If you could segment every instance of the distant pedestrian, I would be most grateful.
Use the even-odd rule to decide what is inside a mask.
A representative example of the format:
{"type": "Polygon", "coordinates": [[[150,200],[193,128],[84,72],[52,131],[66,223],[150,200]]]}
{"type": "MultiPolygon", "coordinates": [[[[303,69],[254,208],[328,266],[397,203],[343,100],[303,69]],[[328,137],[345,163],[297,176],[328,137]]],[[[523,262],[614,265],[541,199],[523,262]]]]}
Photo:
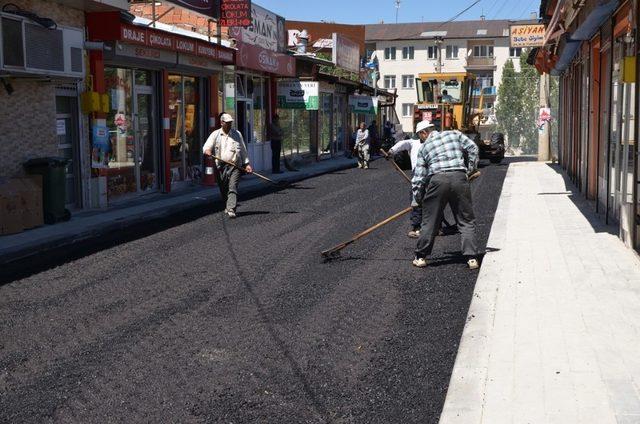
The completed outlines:
{"type": "Polygon", "coordinates": [[[434,124],[422,120],[416,127],[416,132],[424,143],[419,150],[412,182],[414,198],[413,205],[421,204],[424,212],[421,232],[415,252],[414,267],[427,267],[426,257],[431,254],[443,214],[444,209],[449,203],[456,219],[461,234],[462,252],[470,269],[478,269],[477,257],[478,252],[475,215],[474,215],[470,185],[468,177],[476,171],[479,151],[477,145],[458,130],[438,132],[434,130],[434,124]]]}
{"type": "Polygon", "coordinates": [[[358,164],[358,168],[367,169],[369,168],[370,154],[370,138],[368,129],[366,129],[366,124],[363,122],[361,122],[356,134],[355,147],[357,151],[358,164]]]}
{"type": "Polygon", "coordinates": [[[203,151],[205,155],[213,155],[225,161],[235,164],[237,167],[232,166],[221,161],[216,160],[216,176],[223,201],[225,202],[225,213],[231,218],[235,218],[236,214],[238,187],[241,174],[240,168],[249,173],[253,172],[248,156],[246,146],[244,142],[242,134],[238,131],[232,128],[233,119],[230,114],[225,113],[220,116],[221,128],[214,131],[210,134],[203,147],[203,151]]]}
{"type": "Polygon", "coordinates": [[[380,146],[379,141],[379,135],[376,120],[373,120],[368,128],[370,149],[375,156],[379,151],[380,146]]]}
{"type": "Polygon", "coordinates": [[[275,114],[274,115],[271,122],[268,126],[267,131],[267,136],[271,143],[272,159],[272,173],[277,174],[283,173],[280,170],[280,157],[282,146],[282,141],[284,136],[284,132],[280,126],[279,119],[279,115],[275,114]]]}

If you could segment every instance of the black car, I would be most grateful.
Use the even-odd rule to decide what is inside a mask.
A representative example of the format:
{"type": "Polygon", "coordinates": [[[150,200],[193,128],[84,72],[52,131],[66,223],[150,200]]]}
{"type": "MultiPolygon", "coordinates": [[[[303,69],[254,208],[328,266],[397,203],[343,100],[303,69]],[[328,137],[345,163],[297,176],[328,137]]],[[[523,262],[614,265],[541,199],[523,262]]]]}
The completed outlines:
{"type": "Polygon", "coordinates": [[[479,147],[480,159],[489,159],[491,163],[498,164],[503,160],[505,153],[504,133],[493,133],[490,140],[481,140],[479,136],[474,140],[479,147]]]}

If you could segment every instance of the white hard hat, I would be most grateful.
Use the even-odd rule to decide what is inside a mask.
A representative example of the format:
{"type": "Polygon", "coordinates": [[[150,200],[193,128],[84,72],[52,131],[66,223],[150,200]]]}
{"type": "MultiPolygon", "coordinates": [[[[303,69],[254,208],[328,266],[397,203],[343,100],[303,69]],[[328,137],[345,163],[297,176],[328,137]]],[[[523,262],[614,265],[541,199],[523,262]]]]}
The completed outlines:
{"type": "Polygon", "coordinates": [[[435,127],[433,123],[429,122],[430,121],[422,120],[424,121],[420,121],[416,126],[416,131],[415,129],[416,134],[420,132],[421,131],[429,129],[435,127]]]}
{"type": "Polygon", "coordinates": [[[220,118],[220,121],[223,122],[233,122],[233,118],[230,114],[224,113],[223,113],[220,118]]]}

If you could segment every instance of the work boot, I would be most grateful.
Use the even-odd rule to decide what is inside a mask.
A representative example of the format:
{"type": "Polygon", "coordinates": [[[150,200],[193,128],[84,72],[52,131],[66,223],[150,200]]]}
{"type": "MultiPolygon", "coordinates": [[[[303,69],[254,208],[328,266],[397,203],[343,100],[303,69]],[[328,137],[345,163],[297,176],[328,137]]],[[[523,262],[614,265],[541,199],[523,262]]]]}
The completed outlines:
{"type": "Polygon", "coordinates": [[[231,219],[237,218],[236,217],[236,212],[230,209],[226,211],[227,216],[231,219]]]}
{"type": "Polygon", "coordinates": [[[360,163],[358,163],[358,167],[359,169],[363,167],[364,166],[360,163]]]}
{"type": "Polygon", "coordinates": [[[477,259],[473,258],[472,258],[467,261],[467,262],[469,269],[474,270],[479,268],[479,265],[477,259]]]}
{"type": "Polygon", "coordinates": [[[369,169],[369,167],[368,163],[365,163],[363,168],[365,169],[369,169]]]}
{"type": "Polygon", "coordinates": [[[427,262],[425,258],[420,258],[416,257],[413,261],[412,263],[415,267],[422,268],[426,267],[427,266],[427,262]]]}
{"type": "Polygon", "coordinates": [[[415,239],[420,237],[420,229],[411,229],[407,234],[408,237],[411,238],[415,239]]]}

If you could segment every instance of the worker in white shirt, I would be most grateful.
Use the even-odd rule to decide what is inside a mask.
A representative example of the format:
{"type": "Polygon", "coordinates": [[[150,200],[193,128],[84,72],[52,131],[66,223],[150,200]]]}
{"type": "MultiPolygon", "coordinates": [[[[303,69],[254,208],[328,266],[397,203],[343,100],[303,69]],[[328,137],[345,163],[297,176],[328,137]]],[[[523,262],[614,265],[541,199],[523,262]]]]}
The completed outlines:
{"type": "Polygon", "coordinates": [[[216,176],[223,200],[225,203],[225,212],[229,218],[235,218],[236,214],[238,187],[239,180],[241,175],[241,169],[248,173],[253,172],[248,156],[246,146],[244,142],[242,134],[238,131],[232,128],[233,118],[228,113],[223,113],[220,117],[221,127],[210,134],[203,147],[203,153],[206,155],[213,155],[225,161],[230,162],[236,165],[235,167],[220,161],[216,160],[216,176]]]}
{"type": "Polygon", "coordinates": [[[358,168],[367,169],[369,168],[370,154],[370,147],[369,132],[364,122],[361,122],[358,129],[356,134],[355,147],[357,151],[358,164],[358,168]]]}
{"type": "MultiPolygon", "coordinates": [[[[399,141],[389,149],[388,154],[385,158],[392,158],[397,153],[404,151],[408,151],[410,157],[412,173],[416,166],[418,154],[418,152],[424,141],[419,138],[415,139],[411,138],[399,141]]],[[[413,238],[419,238],[422,221],[422,207],[418,204],[414,204],[413,199],[413,193],[410,188],[410,193],[412,204],[412,210],[410,216],[411,229],[407,234],[408,237],[413,238]]],[[[443,216],[443,225],[450,227],[451,226],[443,216]]]]}

